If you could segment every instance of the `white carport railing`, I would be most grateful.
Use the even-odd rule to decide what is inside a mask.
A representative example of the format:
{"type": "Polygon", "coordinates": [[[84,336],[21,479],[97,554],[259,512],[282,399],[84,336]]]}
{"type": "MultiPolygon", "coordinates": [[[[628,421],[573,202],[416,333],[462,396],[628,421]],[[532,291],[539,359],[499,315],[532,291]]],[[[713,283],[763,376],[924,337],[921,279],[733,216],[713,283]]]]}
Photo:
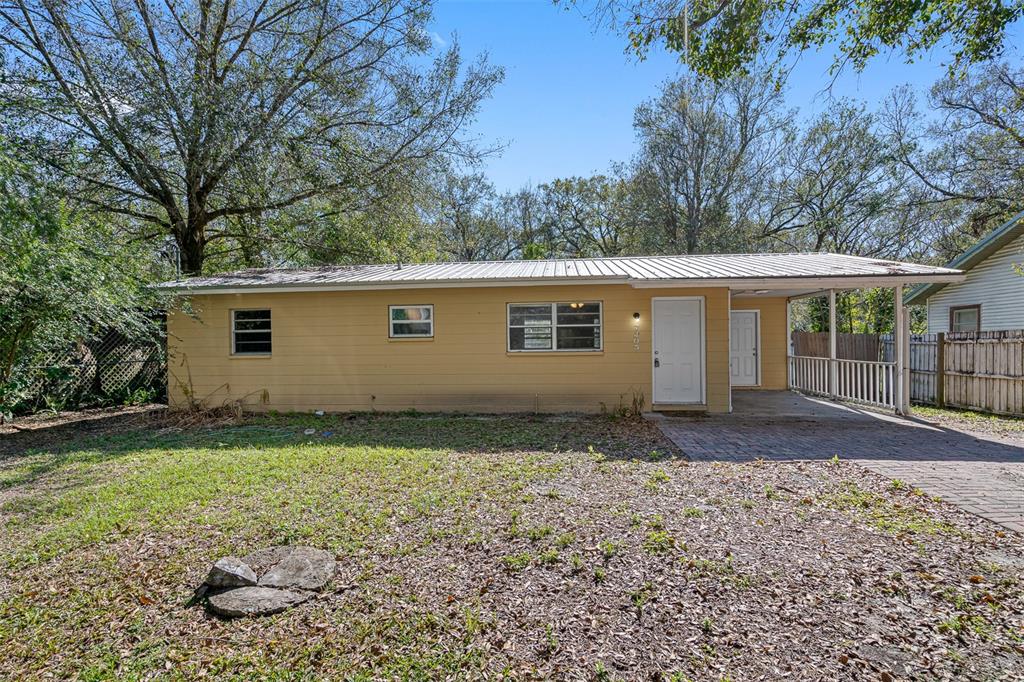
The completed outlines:
{"type": "MultiPolygon", "coordinates": [[[[890,409],[900,414],[909,414],[910,406],[909,375],[906,359],[909,355],[909,319],[903,304],[903,284],[893,287],[894,299],[895,362],[838,359],[837,352],[836,290],[828,289],[829,315],[829,357],[793,356],[791,339],[788,357],[788,383],[790,388],[801,392],[890,409]]],[[[787,335],[791,327],[790,298],[787,302],[787,335]]]]}
{"type": "Polygon", "coordinates": [[[801,392],[888,409],[896,409],[895,363],[838,359],[790,355],[789,359],[790,365],[790,387],[801,392]]]}

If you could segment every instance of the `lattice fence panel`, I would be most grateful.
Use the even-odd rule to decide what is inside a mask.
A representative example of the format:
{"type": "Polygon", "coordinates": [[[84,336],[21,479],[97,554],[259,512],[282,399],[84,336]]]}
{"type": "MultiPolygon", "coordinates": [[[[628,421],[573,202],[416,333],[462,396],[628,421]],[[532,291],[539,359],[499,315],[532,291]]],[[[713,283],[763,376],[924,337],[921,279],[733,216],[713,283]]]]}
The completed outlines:
{"type": "Polygon", "coordinates": [[[164,340],[156,337],[142,340],[130,339],[111,329],[90,340],[65,349],[55,350],[38,355],[29,363],[16,371],[16,378],[21,387],[22,399],[17,411],[23,413],[49,406],[67,409],[124,402],[134,395],[143,395],[158,400],[166,398],[166,355],[164,340]]]}

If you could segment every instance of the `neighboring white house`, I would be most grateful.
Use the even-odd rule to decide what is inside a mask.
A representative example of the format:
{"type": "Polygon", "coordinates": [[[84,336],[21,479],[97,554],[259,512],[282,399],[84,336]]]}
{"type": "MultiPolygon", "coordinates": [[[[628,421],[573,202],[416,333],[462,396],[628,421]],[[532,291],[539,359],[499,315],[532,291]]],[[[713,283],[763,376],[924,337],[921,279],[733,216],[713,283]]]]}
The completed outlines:
{"type": "Polygon", "coordinates": [[[985,237],[947,266],[967,272],[964,281],[960,283],[943,284],[939,283],[919,286],[910,291],[905,299],[907,305],[927,304],[929,333],[957,331],[986,331],[1016,329],[1024,329],[1024,211],[985,237]]]}

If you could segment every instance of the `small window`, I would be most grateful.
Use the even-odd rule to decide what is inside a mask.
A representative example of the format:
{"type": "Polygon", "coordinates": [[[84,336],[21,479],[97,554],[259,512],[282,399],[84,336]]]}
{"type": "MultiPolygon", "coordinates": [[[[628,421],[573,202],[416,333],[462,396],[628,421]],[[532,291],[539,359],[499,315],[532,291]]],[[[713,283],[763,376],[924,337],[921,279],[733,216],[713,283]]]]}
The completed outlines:
{"type": "Polygon", "coordinates": [[[566,303],[546,303],[508,304],[508,350],[513,351],[596,351],[602,349],[601,324],[601,302],[570,302],[566,303]]]}
{"type": "Polygon", "coordinates": [[[433,305],[415,305],[413,306],[389,306],[390,326],[389,334],[391,338],[433,338],[434,332],[433,305]]]}
{"type": "Polygon", "coordinates": [[[269,355],[272,349],[271,310],[234,310],[232,314],[232,350],[234,355],[269,355]]]}
{"type": "Polygon", "coordinates": [[[950,332],[969,332],[980,331],[980,305],[951,307],[950,311],[950,332]]]}

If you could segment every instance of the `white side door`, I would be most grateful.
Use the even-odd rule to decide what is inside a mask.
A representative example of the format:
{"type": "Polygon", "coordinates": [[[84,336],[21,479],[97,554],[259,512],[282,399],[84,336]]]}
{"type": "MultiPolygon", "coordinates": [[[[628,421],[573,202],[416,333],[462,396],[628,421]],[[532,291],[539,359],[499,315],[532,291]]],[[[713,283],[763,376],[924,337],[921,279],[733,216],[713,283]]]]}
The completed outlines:
{"type": "Polygon", "coordinates": [[[703,301],[699,299],[653,299],[653,403],[703,403],[703,363],[704,339],[703,301]]]}
{"type": "Polygon", "coordinates": [[[755,386],[759,384],[759,359],[758,354],[759,316],[757,311],[733,311],[731,315],[730,328],[730,368],[731,386],[755,386]]]}

